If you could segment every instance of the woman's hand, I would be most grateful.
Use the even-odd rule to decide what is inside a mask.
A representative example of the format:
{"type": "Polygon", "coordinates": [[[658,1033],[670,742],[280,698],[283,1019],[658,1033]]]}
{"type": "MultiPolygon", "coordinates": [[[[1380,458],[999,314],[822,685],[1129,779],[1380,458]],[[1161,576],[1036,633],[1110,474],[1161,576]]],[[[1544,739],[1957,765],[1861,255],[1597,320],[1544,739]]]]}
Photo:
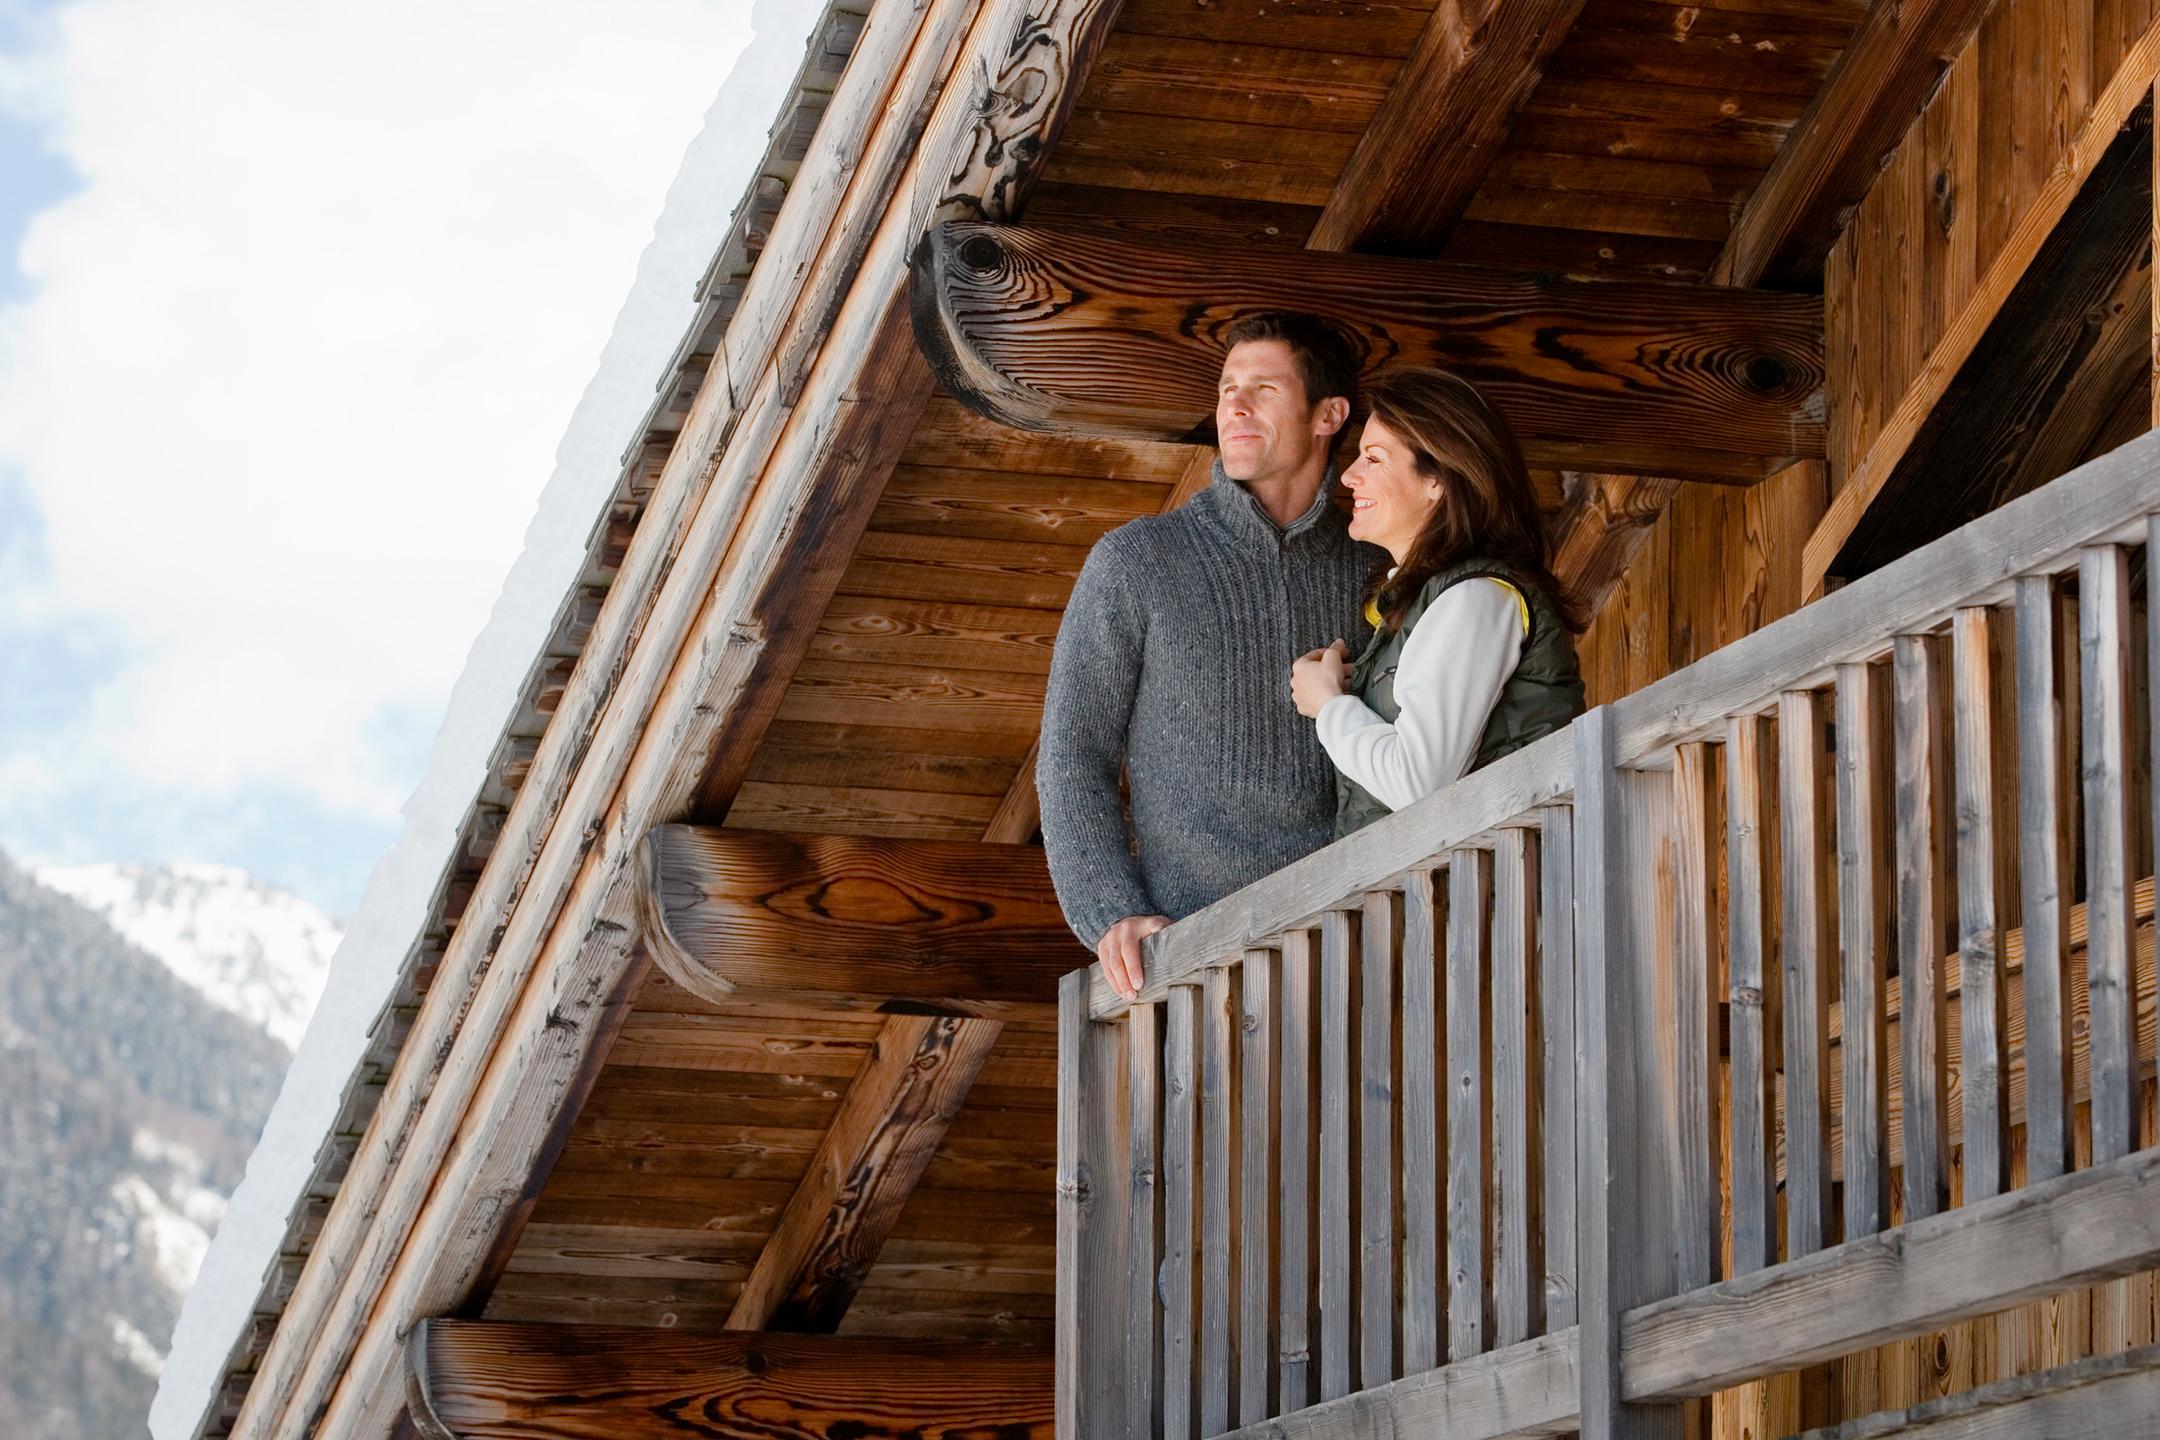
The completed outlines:
{"type": "Polygon", "coordinates": [[[1346,692],[1348,659],[1346,642],[1338,639],[1325,649],[1311,651],[1293,663],[1291,687],[1293,701],[1299,713],[1308,718],[1316,718],[1329,700],[1346,692]]]}

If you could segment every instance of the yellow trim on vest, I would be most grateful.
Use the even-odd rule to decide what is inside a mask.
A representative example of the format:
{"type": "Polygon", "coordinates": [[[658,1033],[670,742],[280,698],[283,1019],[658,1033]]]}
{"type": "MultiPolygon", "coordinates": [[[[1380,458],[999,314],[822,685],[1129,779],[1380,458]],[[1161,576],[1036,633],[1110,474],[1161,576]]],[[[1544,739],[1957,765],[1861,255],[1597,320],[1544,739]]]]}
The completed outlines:
{"type": "MultiPolygon", "coordinates": [[[[1495,576],[1485,576],[1485,578],[1507,590],[1515,598],[1525,637],[1529,636],[1531,629],[1530,613],[1525,598],[1517,586],[1495,576]]],[[[1376,597],[1366,600],[1363,612],[1364,618],[1371,627],[1379,629],[1384,619],[1376,597]]]]}
{"type": "Polygon", "coordinates": [[[1525,637],[1529,636],[1531,629],[1530,613],[1525,598],[1518,588],[1509,582],[1494,576],[1486,576],[1485,578],[1507,590],[1515,598],[1525,637]]]}

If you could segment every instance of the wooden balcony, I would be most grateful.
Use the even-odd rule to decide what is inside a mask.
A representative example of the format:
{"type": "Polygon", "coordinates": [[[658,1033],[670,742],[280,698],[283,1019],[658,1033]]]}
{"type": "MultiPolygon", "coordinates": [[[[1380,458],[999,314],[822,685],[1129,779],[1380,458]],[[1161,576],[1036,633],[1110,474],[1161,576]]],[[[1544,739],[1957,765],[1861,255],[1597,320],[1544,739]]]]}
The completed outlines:
{"type": "MultiPolygon", "coordinates": [[[[2152,686],[2160,645],[2141,579],[2160,532],[2160,436],[2139,439],[1163,932],[1149,943],[1146,989],[1128,1006],[1094,969],[1065,976],[1059,1010],[1057,1429],[1065,1436],[1681,1435],[1682,1401],[2160,1263],[2160,1163],[2141,1086],[2154,1072],[2152,686]]],[[[2126,1435],[2160,1424],[2160,1347],[2010,1379],[1838,1428],[1841,1435],[2126,1435]]]]}

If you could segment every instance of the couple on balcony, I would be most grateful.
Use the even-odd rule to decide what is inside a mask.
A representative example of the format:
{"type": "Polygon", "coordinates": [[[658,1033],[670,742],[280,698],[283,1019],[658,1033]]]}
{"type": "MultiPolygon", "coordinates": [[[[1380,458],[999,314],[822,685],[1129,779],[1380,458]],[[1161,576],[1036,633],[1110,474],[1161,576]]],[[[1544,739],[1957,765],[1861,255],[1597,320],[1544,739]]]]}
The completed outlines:
{"type": "Polygon", "coordinates": [[[1352,500],[1347,517],[1337,503],[1333,453],[1358,397],[1358,363],[1346,339],[1313,315],[1270,311],[1243,317],[1228,330],[1216,410],[1219,453],[1211,486],[1178,511],[1134,521],[1104,536],[1085,561],[1055,643],[1037,770],[1045,844],[1058,896],[1072,928],[1096,951],[1111,985],[1129,998],[1142,984],[1141,941],[1164,926],[1568,723],[1583,707],[1573,640],[1582,618],[1549,569],[1549,549],[1523,456],[1507,425],[1468,381],[1436,370],[1402,368],[1367,381],[1357,453],[1339,478],[1352,500]]]}

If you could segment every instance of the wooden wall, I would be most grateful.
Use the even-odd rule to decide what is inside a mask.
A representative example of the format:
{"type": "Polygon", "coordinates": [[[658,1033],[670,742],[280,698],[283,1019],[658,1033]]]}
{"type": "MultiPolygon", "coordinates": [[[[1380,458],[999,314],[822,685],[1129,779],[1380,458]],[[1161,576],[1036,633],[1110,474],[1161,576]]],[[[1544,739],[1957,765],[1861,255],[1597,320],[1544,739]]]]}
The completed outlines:
{"type": "MultiPolygon", "coordinates": [[[[2150,92],[2156,52],[2154,0],[1999,0],[1893,155],[1830,254],[1825,280],[1831,435],[1828,464],[1804,464],[1751,489],[1683,485],[1581,643],[1591,703],[1616,699],[1799,607],[1820,571],[1944,393],[2122,123],[2150,92]]],[[[1718,1440],[1764,1440],[2100,1353],[2151,1343],[2160,1335],[2160,1283],[2145,1274],[1717,1396],[1701,1421],[1718,1440]]],[[[2129,422],[2096,425],[2104,450],[2150,425],[2150,401],[2136,394],[2120,405],[2129,422]]],[[[2153,932],[2148,922],[2139,938],[2143,994],[2153,994],[2153,932]]],[[[2155,1085],[2143,1093],[2143,1143],[2157,1142],[2155,1085]]],[[[2121,397],[2070,393],[2062,405],[2114,406],[2121,397]]],[[[2013,1180],[2023,1183],[2020,1127],[2013,1180]]],[[[2149,998],[2143,1043],[2151,1054],[2149,998]]],[[[2051,474],[2089,457],[2067,457],[2051,474]]]]}

